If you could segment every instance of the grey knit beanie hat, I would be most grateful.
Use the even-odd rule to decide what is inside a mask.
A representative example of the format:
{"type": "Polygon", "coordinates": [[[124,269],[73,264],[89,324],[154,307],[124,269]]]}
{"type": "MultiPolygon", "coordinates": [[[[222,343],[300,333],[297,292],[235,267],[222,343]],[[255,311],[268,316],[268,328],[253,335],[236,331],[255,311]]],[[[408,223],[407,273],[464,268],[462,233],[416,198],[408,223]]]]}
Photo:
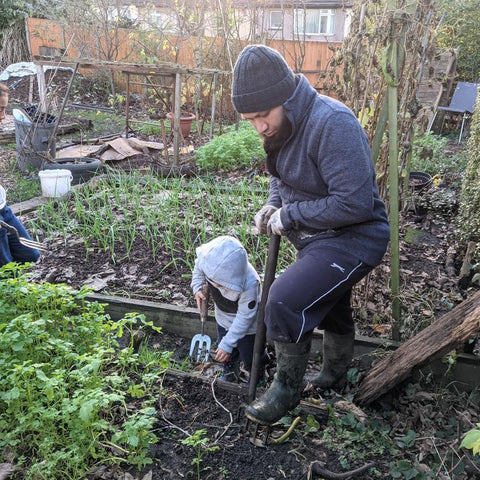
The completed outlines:
{"type": "Polygon", "coordinates": [[[282,56],[275,49],[262,45],[249,45],[243,49],[236,62],[233,73],[232,94],[232,101],[235,108],[239,113],[248,113],[265,111],[283,104],[293,93],[296,87],[295,75],[282,56]]]}

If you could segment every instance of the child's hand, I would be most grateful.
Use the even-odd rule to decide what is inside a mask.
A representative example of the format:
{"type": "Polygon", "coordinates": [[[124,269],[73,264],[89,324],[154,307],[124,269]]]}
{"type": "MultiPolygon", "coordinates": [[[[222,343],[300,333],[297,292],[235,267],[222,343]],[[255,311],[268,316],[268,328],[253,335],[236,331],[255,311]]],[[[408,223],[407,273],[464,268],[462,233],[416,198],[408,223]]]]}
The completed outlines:
{"type": "Polygon", "coordinates": [[[195,298],[198,310],[201,311],[202,304],[206,299],[205,295],[204,294],[203,295],[202,288],[195,293],[195,298]]]}
{"type": "Polygon", "coordinates": [[[215,359],[217,361],[223,363],[227,362],[230,360],[231,354],[220,348],[218,348],[215,353],[216,354],[215,359]]]}

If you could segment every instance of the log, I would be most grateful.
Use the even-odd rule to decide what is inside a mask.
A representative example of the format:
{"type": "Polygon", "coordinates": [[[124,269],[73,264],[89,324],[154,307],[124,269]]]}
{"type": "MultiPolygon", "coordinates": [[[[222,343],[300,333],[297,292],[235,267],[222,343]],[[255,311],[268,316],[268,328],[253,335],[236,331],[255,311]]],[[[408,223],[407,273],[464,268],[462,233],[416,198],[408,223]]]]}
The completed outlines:
{"type": "Polygon", "coordinates": [[[480,331],[480,291],[478,291],[469,298],[444,315],[438,320],[404,343],[396,350],[378,362],[367,375],[359,387],[354,400],[361,404],[369,404],[388,391],[407,377],[413,369],[441,356],[460,345],[480,331]]]}

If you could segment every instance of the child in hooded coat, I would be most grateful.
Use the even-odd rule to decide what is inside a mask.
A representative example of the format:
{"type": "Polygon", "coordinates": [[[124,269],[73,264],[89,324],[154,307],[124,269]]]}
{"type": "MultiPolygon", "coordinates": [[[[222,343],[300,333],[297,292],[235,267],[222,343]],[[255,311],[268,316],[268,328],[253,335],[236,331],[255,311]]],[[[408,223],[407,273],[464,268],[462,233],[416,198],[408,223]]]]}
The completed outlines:
{"type": "Polygon", "coordinates": [[[218,347],[215,353],[215,360],[224,363],[223,374],[220,378],[226,381],[234,381],[238,379],[239,367],[239,360],[241,360],[245,369],[250,372],[252,365],[255,336],[257,325],[256,319],[258,306],[261,296],[261,284],[259,276],[248,260],[246,250],[237,239],[231,236],[220,236],[202,245],[196,249],[197,256],[193,271],[191,285],[199,310],[205,298],[202,292],[202,286],[207,282],[215,307],[215,317],[217,325],[218,347]]]}

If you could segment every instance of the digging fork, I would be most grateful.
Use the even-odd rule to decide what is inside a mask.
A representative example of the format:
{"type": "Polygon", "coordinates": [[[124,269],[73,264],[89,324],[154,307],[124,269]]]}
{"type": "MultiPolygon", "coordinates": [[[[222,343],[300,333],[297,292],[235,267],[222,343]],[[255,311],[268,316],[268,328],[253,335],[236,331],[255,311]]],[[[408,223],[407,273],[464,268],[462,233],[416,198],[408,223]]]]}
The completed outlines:
{"type": "Polygon", "coordinates": [[[210,354],[211,340],[209,336],[204,334],[205,323],[207,319],[208,314],[208,310],[209,294],[208,284],[204,284],[203,291],[205,298],[206,299],[202,302],[202,306],[200,314],[201,324],[201,334],[197,334],[192,338],[189,355],[191,358],[196,360],[196,362],[207,362],[210,354]],[[196,357],[195,356],[195,351],[197,352],[196,357]]]}
{"type": "Polygon", "coordinates": [[[21,244],[25,246],[30,248],[35,249],[42,251],[46,251],[47,249],[43,244],[27,238],[21,236],[16,228],[1,220],[0,221],[0,226],[4,228],[10,233],[7,234],[14,234],[18,239],[21,244]]]}

